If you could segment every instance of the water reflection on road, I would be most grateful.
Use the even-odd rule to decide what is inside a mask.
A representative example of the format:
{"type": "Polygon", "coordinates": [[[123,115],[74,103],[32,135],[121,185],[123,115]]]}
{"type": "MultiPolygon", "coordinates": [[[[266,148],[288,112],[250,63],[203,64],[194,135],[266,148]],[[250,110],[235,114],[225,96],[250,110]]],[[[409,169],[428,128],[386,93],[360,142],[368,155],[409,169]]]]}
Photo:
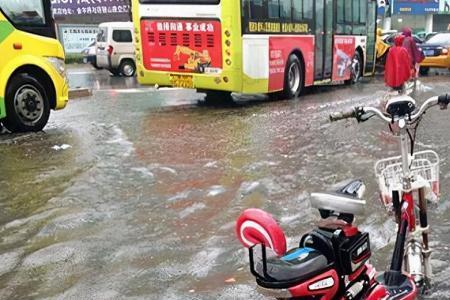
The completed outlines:
{"type": "MultiPolygon", "coordinates": [[[[357,125],[352,121],[331,124],[326,121],[328,113],[358,104],[377,105],[384,94],[382,84],[375,80],[369,84],[347,87],[317,89],[298,100],[273,102],[246,99],[237,107],[212,108],[196,104],[202,96],[189,91],[171,91],[139,90],[123,93],[113,88],[95,92],[93,97],[72,102],[66,110],[54,113],[45,133],[0,137],[0,268],[0,299],[265,299],[255,291],[255,283],[247,269],[246,253],[234,236],[234,221],[242,210],[249,207],[259,207],[271,212],[286,230],[289,245],[294,246],[300,238],[318,219],[318,213],[309,207],[308,198],[311,192],[322,190],[339,181],[356,177],[366,180],[368,206],[366,214],[357,219],[364,229],[370,231],[375,265],[381,270],[387,266],[396,226],[389,220],[379,202],[372,171],[375,160],[397,153],[396,141],[382,125],[375,121],[357,125]],[[70,145],[66,150],[55,150],[55,146],[70,145]],[[234,277],[235,283],[224,282],[234,277]]],[[[448,187],[450,175],[447,157],[450,135],[446,125],[450,118],[449,112],[436,110],[428,113],[418,134],[421,148],[435,148],[442,157],[441,176],[442,201],[432,213],[433,268],[436,274],[433,299],[450,298],[449,285],[446,280],[450,272],[448,265],[449,230],[448,187]]],[[[420,100],[448,90],[448,78],[435,77],[423,82],[428,88],[417,95],[420,100]]]]}

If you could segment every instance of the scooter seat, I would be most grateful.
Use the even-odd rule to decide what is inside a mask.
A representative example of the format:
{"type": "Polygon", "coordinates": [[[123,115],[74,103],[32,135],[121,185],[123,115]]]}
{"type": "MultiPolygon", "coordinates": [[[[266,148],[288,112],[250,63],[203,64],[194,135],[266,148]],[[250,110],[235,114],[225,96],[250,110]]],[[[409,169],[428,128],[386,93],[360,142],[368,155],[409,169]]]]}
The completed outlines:
{"type": "MultiPolygon", "coordinates": [[[[264,278],[266,282],[274,282],[278,283],[287,282],[299,282],[307,280],[317,275],[329,267],[326,257],[316,250],[311,248],[295,248],[287,252],[282,258],[275,257],[267,259],[267,274],[271,278],[264,278]]],[[[261,262],[257,264],[256,268],[259,274],[263,274],[263,266],[261,262]]]]}
{"type": "Polygon", "coordinates": [[[328,210],[340,213],[354,214],[363,214],[365,209],[366,201],[353,196],[340,194],[326,193],[311,193],[311,203],[312,207],[317,208],[323,210],[328,210]]]}

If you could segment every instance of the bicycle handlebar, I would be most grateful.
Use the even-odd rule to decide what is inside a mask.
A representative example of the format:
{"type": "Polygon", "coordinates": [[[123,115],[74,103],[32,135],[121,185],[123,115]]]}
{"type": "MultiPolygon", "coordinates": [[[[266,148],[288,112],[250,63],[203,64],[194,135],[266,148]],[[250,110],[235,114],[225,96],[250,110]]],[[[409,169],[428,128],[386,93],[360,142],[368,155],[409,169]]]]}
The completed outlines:
{"type": "Polygon", "coordinates": [[[331,122],[337,121],[349,118],[355,118],[356,116],[356,112],[354,108],[353,110],[345,112],[337,112],[330,114],[330,116],[329,117],[331,122]]]}
{"type": "MultiPolygon", "coordinates": [[[[378,109],[374,107],[363,107],[359,106],[354,108],[350,111],[344,112],[337,112],[330,114],[329,118],[331,122],[337,121],[350,118],[356,118],[360,122],[366,121],[369,118],[363,118],[363,115],[372,114],[378,117],[388,123],[393,122],[393,118],[389,115],[382,112],[378,109]]],[[[417,112],[411,115],[408,119],[409,122],[413,122],[420,118],[426,111],[426,110],[435,105],[438,104],[440,105],[441,109],[446,109],[450,103],[450,94],[445,94],[447,95],[436,96],[429,99],[424,103],[417,112]]]]}

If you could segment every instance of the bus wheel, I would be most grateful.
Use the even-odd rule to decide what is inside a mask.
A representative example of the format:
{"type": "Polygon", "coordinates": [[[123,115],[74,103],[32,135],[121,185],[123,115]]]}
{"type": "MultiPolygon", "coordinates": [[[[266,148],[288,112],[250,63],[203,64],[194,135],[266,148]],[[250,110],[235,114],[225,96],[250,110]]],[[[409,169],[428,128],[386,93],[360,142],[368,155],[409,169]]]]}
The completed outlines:
{"type": "Polygon", "coordinates": [[[286,99],[290,99],[298,97],[302,90],[304,83],[304,74],[302,66],[300,61],[296,55],[291,54],[288,59],[286,66],[284,80],[284,88],[281,96],[286,99]]]}
{"type": "Polygon", "coordinates": [[[50,113],[50,107],[48,98],[44,88],[40,82],[33,77],[27,74],[18,74],[13,77],[8,85],[5,96],[6,110],[7,116],[3,123],[3,124],[10,132],[18,132],[39,131],[44,128],[48,121],[50,113]]]}
{"type": "Polygon", "coordinates": [[[362,73],[362,60],[360,55],[358,51],[356,51],[353,57],[352,62],[350,67],[351,69],[351,75],[350,79],[345,82],[347,84],[355,84],[360,81],[362,73]]]}
{"type": "Polygon", "coordinates": [[[125,59],[127,60],[122,61],[120,66],[119,69],[121,74],[126,77],[131,77],[135,75],[136,69],[135,63],[131,60],[129,59],[125,59]]]}

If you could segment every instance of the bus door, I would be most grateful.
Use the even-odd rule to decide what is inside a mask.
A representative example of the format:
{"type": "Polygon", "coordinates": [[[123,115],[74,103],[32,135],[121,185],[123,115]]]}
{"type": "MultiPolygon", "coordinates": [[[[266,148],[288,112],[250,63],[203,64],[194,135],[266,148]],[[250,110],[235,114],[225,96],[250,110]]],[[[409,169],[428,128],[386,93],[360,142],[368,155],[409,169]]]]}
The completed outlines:
{"type": "Polygon", "coordinates": [[[333,0],[316,0],[314,5],[315,15],[315,74],[314,78],[317,80],[331,79],[332,73],[333,43],[333,23],[334,19],[333,10],[333,0]]]}
{"type": "Polygon", "coordinates": [[[368,1],[367,20],[366,28],[367,32],[367,41],[366,54],[367,58],[366,59],[365,74],[373,74],[375,67],[375,56],[376,52],[375,50],[376,36],[377,2],[375,1],[368,1]]]}

